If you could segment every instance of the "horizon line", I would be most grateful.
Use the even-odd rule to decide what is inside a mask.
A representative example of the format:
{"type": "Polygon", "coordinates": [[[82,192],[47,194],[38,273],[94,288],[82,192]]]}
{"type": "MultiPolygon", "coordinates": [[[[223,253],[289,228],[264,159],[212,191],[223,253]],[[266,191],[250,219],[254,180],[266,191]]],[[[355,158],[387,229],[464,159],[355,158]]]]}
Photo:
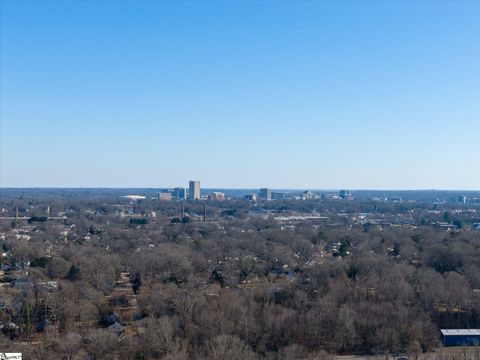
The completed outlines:
{"type": "MultiPolygon", "coordinates": [[[[233,190],[258,190],[262,188],[267,188],[271,190],[300,190],[323,191],[337,191],[341,190],[360,191],[451,191],[480,192],[480,189],[466,189],[458,188],[454,189],[444,188],[399,188],[395,189],[391,188],[350,188],[346,187],[338,188],[315,188],[301,187],[297,188],[291,187],[267,187],[269,186],[261,187],[214,187],[208,186],[210,187],[200,187],[206,190],[210,189],[214,190],[218,189],[233,190]]],[[[134,186],[0,186],[0,190],[7,189],[21,190],[24,189],[56,189],[60,190],[63,189],[67,190],[78,189],[91,189],[106,190],[110,189],[114,190],[131,189],[153,189],[151,190],[160,189],[172,189],[176,187],[183,187],[181,186],[164,186],[154,187],[148,186],[144,187],[134,186]]],[[[183,186],[184,188],[188,188],[188,186],[183,186]]]]}

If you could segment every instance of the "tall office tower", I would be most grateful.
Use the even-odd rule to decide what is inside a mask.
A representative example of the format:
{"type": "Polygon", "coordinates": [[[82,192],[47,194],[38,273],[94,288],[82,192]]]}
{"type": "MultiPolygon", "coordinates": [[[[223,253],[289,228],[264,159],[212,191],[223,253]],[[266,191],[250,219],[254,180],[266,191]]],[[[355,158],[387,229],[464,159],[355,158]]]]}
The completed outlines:
{"type": "Polygon", "coordinates": [[[189,199],[195,200],[196,199],[200,199],[201,195],[200,186],[200,181],[190,181],[189,184],[189,199]]]}
{"type": "Polygon", "coordinates": [[[261,188],[259,194],[259,198],[266,200],[271,200],[272,198],[272,194],[271,189],[265,188],[261,188]]]}
{"type": "Polygon", "coordinates": [[[174,199],[178,200],[182,200],[186,199],[186,189],[182,187],[176,187],[178,188],[174,188],[172,195],[174,199]]]}

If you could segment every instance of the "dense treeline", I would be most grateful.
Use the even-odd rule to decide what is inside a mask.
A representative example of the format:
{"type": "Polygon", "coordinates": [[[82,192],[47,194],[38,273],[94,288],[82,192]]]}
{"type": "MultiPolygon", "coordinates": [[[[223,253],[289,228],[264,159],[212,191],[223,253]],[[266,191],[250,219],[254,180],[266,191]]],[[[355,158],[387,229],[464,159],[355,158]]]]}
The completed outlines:
{"type": "MultiPolygon", "coordinates": [[[[55,354],[71,359],[87,353],[93,358],[158,359],[206,358],[211,359],[294,359],[308,357],[322,358],[333,353],[379,354],[388,352],[415,354],[433,350],[439,346],[439,328],[480,328],[480,295],[474,289],[480,289],[480,232],[463,229],[448,232],[429,226],[405,227],[349,226],[349,218],[338,215],[346,205],[326,202],[310,202],[317,210],[329,215],[336,226],[330,226],[323,221],[307,220],[288,226],[273,219],[271,210],[279,206],[284,214],[291,208],[310,207],[309,202],[272,202],[260,207],[239,201],[207,203],[207,222],[202,221],[203,203],[185,203],[181,215],[178,203],[146,201],[133,204],[121,203],[122,209],[128,208],[128,215],[118,215],[119,207],[102,199],[51,204],[52,211],[60,208],[68,215],[65,220],[37,222],[28,240],[17,236],[21,224],[1,223],[4,232],[3,251],[12,259],[3,263],[18,267],[16,280],[6,272],[3,281],[12,283],[17,288],[11,305],[1,311],[3,325],[13,321],[21,330],[3,328],[2,348],[15,349],[20,339],[34,339],[41,324],[57,335],[45,339],[39,357],[55,354]],[[117,290],[127,274],[132,296],[117,295],[117,290]],[[108,327],[116,323],[135,329],[119,336],[108,327]],[[116,310],[121,305],[133,312],[122,317],[116,310]],[[182,215],[190,221],[171,221],[182,215]],[[57,281],[53,290],[46,285],[50,281],[57,281]]],[[[424,212],[423,206],[416,210],[420,217],[445,217],[446,208],[439,213],[424,212]]],[[[43,203],[32,209],[33,200],[20,205],[22,211],[39,212],[43,203]]],[[[352,203],[348,211],[362,210],[373,205],[352,203]]]]}

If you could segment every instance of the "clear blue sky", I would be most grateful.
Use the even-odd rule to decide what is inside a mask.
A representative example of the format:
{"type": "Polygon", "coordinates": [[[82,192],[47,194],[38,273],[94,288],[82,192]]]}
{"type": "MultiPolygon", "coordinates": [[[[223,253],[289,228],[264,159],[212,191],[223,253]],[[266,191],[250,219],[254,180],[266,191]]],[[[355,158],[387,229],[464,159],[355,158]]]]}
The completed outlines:
{"type": "Polygon", "coordinates": [[[480,189],[480,1],[190,1],[41,1],[3,0],[1,11],[1,186],[164,187],[183,185],[190,179],[199,179],[205,187],[232,187],[398,189],[480,189]]]}

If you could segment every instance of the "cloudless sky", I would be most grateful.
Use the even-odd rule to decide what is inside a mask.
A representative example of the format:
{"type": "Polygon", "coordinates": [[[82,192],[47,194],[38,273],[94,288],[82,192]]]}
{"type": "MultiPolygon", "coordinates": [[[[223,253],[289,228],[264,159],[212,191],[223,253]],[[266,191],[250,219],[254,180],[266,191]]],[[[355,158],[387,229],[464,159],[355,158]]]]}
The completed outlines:
{"type": "Polygon", "coordinates": [[[2,0],[1,5],[1,60],[0,186],[131,187],[158,187],[185,186],[190,179],[198,179],[205,187],[234,187],[392,189],[480,189],[480,1],[84,1],[2,0]]]}

